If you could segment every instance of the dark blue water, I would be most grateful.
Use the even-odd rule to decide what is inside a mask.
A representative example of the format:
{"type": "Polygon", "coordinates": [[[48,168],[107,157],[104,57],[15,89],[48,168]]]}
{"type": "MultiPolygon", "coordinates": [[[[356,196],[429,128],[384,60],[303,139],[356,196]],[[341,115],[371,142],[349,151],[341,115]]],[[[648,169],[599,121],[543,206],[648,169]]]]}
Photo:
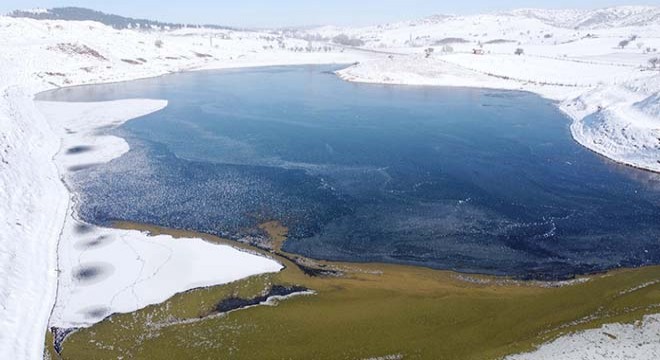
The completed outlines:
{"type": "Polygon", "coordinates": [[[470,272],[513,275],[528,278],[564,278],[579,273],[660,263],[660,183],[656,175],[617,165],[582,148],[571,139],[568,121],[547,101],[527,93],[488,90],[358,85],[341,81],[330,73],[331,67],[286,67],[180,74],[134,82],[67,89],[41,95],[52,100],[91,101],[141,97],[169,99],[170,105],[165,110],[130,122],[115,132],[128,140],[133,150],[108,164],[78,171],[74,179],[82,197],[80,212],[84,219],[101,225],[120,219],[202,231],[238,239],[262,238],[257,224],[277,219],[291,229],[285,250],[316,258],[350,261],[379,261],[419,265],[470,272]]]}

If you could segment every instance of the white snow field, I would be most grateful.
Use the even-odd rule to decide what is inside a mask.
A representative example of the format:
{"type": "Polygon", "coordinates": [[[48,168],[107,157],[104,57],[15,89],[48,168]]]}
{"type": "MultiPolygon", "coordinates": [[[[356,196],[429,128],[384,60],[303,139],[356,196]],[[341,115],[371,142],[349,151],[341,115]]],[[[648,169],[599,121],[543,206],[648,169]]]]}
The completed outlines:
{"type": "MultiPolygon", "coordinates": [[[[30,93],[18,88],[3,86],[1,90],[0,107],[0,212],[0,290],[0,359],[40,359],[51,306],[54,300],[57,279],[56,266],[57,240],[63,225],[68,204],[68,193],[58,176],[57,169],[51,159],[59,149],[59,138],[52,132],[48,123],[35,107],[30,93]]],[[[1,63],[0,72],[4,72],[6,63],[1,63]]]]}
{"type": "Polygon", "coordinates": [[[506,357],[506,360],[570,360],[574,359],[585,360],[616,360],[620,359],[641,360],[655,360],[660,358],[660,315],[646,316],[643,321],[632,324],[609,324],[597,329],[580,332],[562,337],[548,344],[542,346],[534,352],[506,357]]]}
{"type": "MultiPolygon", "coordinates": [[[[130,100],[108,103],[77,104],[35,103],[33,97],[38,92],[59,87],[136,79],[183,71],[253,66],[328,63],[360,63],[338,73],[345,80],[377,83],[481,87],[531,91],[552,100],[574,120],[571,129],[575,139],[588,148],[622,163],[660,172],[660,66],[653,68],[647,60],[660,56],[660,9],[651,7],[622,7],[596,10],[518,10],[504,13],[470,16],[435,16],[420,20],[360,28],[327,27],[297,31],[252,32],[227,30],[187,29],[172,31],[116,30],[96,22],[32,20],[0,17],[0,215],[0,359],[41,359],[47,325],[62,327],[91,325],[111,313],[131,311],[192,288],[223,283],[254,274],[279,270],[279,263],[196,239],[173,239],[165,236],[149,237],[139,232],[98,228],[77,222],[74,196],[64,185],[70,168],[108,161],[129,150],[125,140],[96,134],[94,129],[106,125],[117,126],[128,119],[162,109],[167,104],[158,100],[130,100]],[[357,47],[332,43],[332,38],[341,33],[361,41],[357,47]],[[92,151],[64,156],[64,150],[77,146],[90,146],[92,151]],[[512,55],[517,48],[524,49],[524,55],[512,55]],[[472,55],[473,49],[483,49],[483,55],[472,55]],[[435,50],[427,59],[425,52],[429,47],[435,50]]],[[[643,340],[658,333],[658,317],[649,317],[639,325],[609,325],[606,331],[618,340],[605,342],[600,329],[569,335],[518,359],[603,359],[638,358],[659,353],[660,343],[643,340]]]]}

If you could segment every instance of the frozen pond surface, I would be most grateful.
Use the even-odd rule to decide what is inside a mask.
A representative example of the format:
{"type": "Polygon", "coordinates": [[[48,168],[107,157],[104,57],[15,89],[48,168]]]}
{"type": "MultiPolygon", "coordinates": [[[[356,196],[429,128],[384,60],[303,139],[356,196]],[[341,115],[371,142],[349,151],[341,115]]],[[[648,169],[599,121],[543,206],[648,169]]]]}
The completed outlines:
{"type": "Polygon", "coordinates": [[[131,121],[114,133],[128,140],[132,151],[110,163],[78,169],[73,177],[82,199],[81,216],[91,223],[106,224],[113,220],[127,220],[185,229],[192,229],[235,238],[260,235],[255,226],[268,220],[279,220],[291,229],[284,249],[317,258],[351,261],[380,261],[421,265],[435,268],[539,278],[559,278],[592,271],[660,263],[660,178],[655,174],[619,166],[584,149],[570,139],[569,122],[552,104],[532,94],[489,90],[358,85],[342,81],[331,74],[333,67],[307,66],[190,73],[124,83],[65,89],[42,95],[46,100],[99,101],[129,98],[158,98],[170,101],[166,110],[131,121]]]}

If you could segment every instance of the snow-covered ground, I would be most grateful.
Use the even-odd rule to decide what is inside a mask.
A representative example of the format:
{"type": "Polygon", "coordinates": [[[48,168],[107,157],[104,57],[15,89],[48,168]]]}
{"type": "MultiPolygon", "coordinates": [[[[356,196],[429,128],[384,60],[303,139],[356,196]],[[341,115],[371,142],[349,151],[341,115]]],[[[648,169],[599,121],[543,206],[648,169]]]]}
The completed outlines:
{"type": "MultiPolygon", "coordinates": [[[[294,35],[318,41],[296,40],[277,33],[195,29],[145,32],[115,29],[93,22],[43,21],[0,17],[0,213],[4,214],[0,230],[0,359],[36,359],[42,356],[44,336],[52,306],[59,297],[50,323],[56,326],[86,326],[113,311],[131,311],[193,287],[221,283],[252,274],[278,269],[272,261],[194,239],[150,238],[137,232],[95,228],[79,223],[75,217],[74,198],[63,184],[69,170],[117,157],[129,149],[124,140],[95,133],[102,124],[116,126],[127,119],[159,109],[166,104],[153,100],[133,100],[116,104],[36,104],[32,97],[38,92],[62,86],[128,80],[190,70],[271,65],[318,63],[360,63],[340,72],[342,78],[353,81],[404,84],[484,87],[531,91],[558,102],[560,108],[575,120],[571,129],[576,140],[591,149],[621,162],[660,172],[660,72],[648,66],[648,58],[660,56],[660,9],[628,7],[594,11],[551,11],[523,10],[479,16],[436,16],[421,20],[361,28],[323,27],[294,35]],[[344,49],[326,42],[340,33],[364,41],[360,49],[344,49]],[[189,268],[171,283],[162,281],[175,269],[189,268]],[[66,154],[68,149],[90,145],[91,150],[66,154]],[[427,59],[423,51],[431,47],[436,51],[427,59]],[[515,49],[524,48],[525,55],[513,56],[515,49]],[[212,254],[223,262],[207,263],[212,254]],[[483,49],[484,55],[470,54],[475,49],[483,49]],[[629,42],[623,49],[618,46],[623,39],[629,42]]],[[[622,348],[634,347],[649,325],[657,332],[657,322],[651,318],[640,327],[612,325],[636,335],[618,337],[622,348]]],[[[558,344],[572,344],[575,339],[586,339],[583,348],[599,334],[561,338],[558,344]]],[[[546,358],[589,359],[592,353],[578,352],[546,358]]],[[[554,356],[555,343],[540,348],[539,356],[554,356]]]]}
{"type": "Polygon", "coordinates": [[[654,360],[660,358],[660,315],[646,316],[643,321],[632,324],[608,324],[600,328],[576,333],[562,337],[548,344],[542,346],[534,352],[507,357],[506,360],[615,360],[623,359],[640,360],[654,360]]]}
{"type": "MultiPolygon", "coordinates": [[[[50,125],[35,107],[29,90],[2,85],[0,101],[0,212],[2,218],[0,225],[0,325],[0,357],[8,359],[39,359],[42,355],[43,342],[51,306],[54,300],[57,277],[56,268],[56,253],[57,241],[63,226],[68,203],[68,193],[59,178],[56,166],[51,160],[59,148],[59,138],[50,130],[50,125]]],[[[0,71],[5,70],[5,63],[1,63],[0,71]]]]}

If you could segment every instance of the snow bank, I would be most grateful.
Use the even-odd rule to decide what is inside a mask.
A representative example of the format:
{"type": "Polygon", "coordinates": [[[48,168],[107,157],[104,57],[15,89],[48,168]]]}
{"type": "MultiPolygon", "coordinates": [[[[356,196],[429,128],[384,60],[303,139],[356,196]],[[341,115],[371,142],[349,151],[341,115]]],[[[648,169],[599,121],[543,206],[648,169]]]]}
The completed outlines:
{"type": "MultiPolygon", "coordinates": [[[[636,110],[650,117],[656,118],[656,119],[660,118],[660,93],[656,93],[650,96],[643,100],[634,104],[633,107],[636,110]]],[[[660,78],[657,78],[658,82],[660,82],[660,78]]]]}
{"type": "Polygon", "coordinates": [[[0,212],[2,216],[0,223],[0,327],[0,359],[40,359],[57,277],[56,268],[56,241],[62,228],[68,203],[67,191],[58,178],[57,169],[51,160],[59,148],[59,139],[53,135],[49,124],[34,106],[30,93],[14,87],[4,88],[0,87],[0,212]]]}
{"type": "Polygon", "coordinates": [[[645,97],[644,93],[630,90],[621,86],[611,86],[594,89],[575,99],[562,104],[562,109],[574,119],[571,129],[574,138],[582,145],[596,152],[619,162],[643,169],[660,172],[660,118],[658,98],[658,93],[645,97]]]}
{"type": "Polygon", "coordinates": [[[66,174],[69,169],[76,167],[84,167],[107,162],[124,154],[129,151],[129,145],[124,139],[103,134],[103,130],[107,127],[116,127],[127,120],[143,116],[160,110],[166,107],[169,102],[162,100],[135,99],[97,103],[93,102],[81,103],[36,101],[37,107],[52,124],[58,124],[54,129],[62,140],[60,154],[55,158],[61,173],[66,174]]]}
{"type": "Polygon", "coordinates": [[[72,213],[64,230],[59,249],[60,276],[58,297],[49,325],[60,328],[75,328],[91,326],[113,313],[128,313],[152,304],[161,303],[176,294],[187,290],[232,282],[249,276],[281,270],[282,266],[275,261],[229,247],[209,243],[199,239],[178,239],[162,235],[153,237],[141,232],[99,228],[73,220],[76,213],[72,213]]]}
{"type": "Polygon", "coordinates": [[[344,80],[356,82],[411,85],[448,86],[471,87],[482,87],[486,86],[494,88],[515,89],[522,89],[521,85],[493,78],[487,76],[448,62],[411,55],[412,56],[397,55],[390,58],[383,58],[361,63],[336,72],[344,80]]]}
{"type": "Polygon", "coordinates": [[[646,316],[643,321],[633,324],[613,324],[605,325],[599,329],[587,330],[562,337],[553,342],[542,346],[534,352],[506,357],[506,360],[553,360],[557,359],[568,360],[605,360],[620,359],[653,360],[660,358],[660,315],[646,316]]]}
{"type": "Polygon", "coordinates": [[[478,72],[511,78],[525,82],[534,82],[552,85],[562,85],[576,87],[594,87],[604,83],[614,84],[648,76],[636,67],[632,66],[620,66],[608,64],[580,62],[569,59],[540,57],[534,56],[520,56],[514,55],[512,50],[511,54],[489,54],[482,56],[477,56],[470,54],[448,54],[441,59],[478,72]]]}

